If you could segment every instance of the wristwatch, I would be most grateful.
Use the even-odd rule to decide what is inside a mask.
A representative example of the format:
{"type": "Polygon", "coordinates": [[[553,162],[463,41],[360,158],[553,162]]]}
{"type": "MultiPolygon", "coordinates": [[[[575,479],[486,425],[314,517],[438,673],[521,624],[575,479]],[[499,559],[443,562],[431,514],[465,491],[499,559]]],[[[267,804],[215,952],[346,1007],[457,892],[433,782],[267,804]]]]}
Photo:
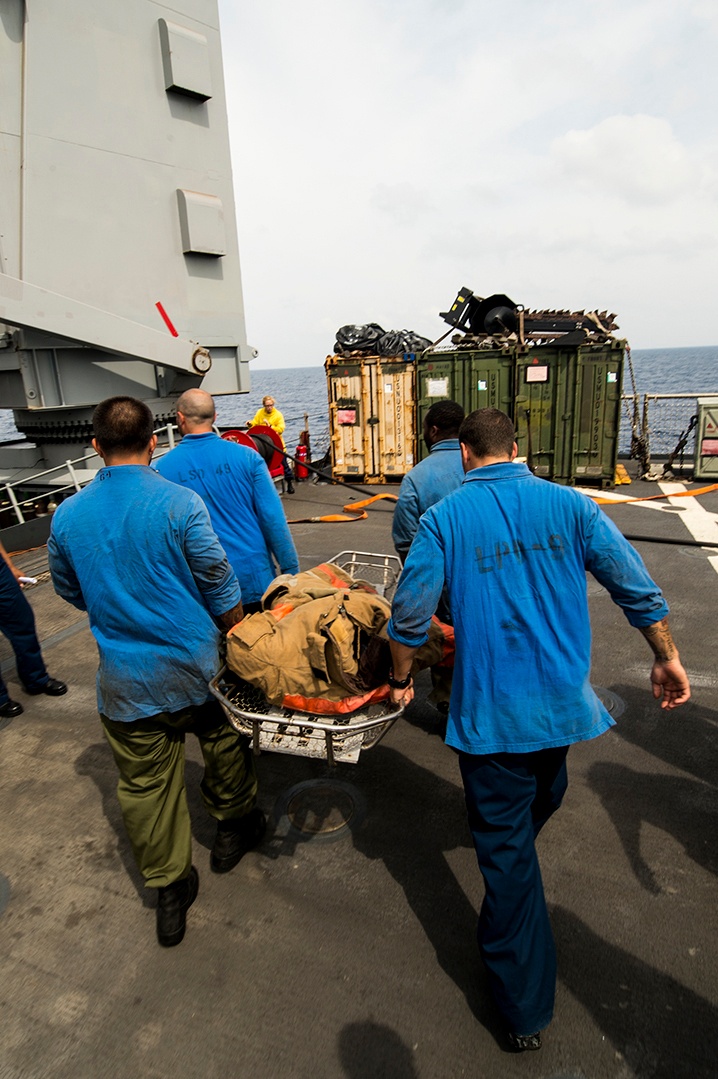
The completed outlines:
{"type": "Polygon", "coordinates": [[[404,679],[400,680],[395,678],[394,675],[393,670],[390,669],[387,682],[391,689],[404,690],[408,688],[412,680],[411,673],[404,679]]]}

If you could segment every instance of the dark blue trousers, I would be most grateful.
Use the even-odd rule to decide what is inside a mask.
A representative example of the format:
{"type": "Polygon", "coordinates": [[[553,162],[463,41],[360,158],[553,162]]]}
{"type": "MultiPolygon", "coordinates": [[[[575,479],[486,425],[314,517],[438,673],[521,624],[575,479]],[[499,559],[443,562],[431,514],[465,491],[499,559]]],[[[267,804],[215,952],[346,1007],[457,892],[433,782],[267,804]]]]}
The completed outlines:
{"type": "MultiPolygon", "coordinates": [[[[28,688],[36,688],[49,681],[35,629],[34,614],[17,581],[4,560],[0,557],[0,629],[10,642],[15,653],[18,675],[22,683],[28,688]]],[[[0,676],[0,705],[5,704],[9,698],[7,689],[0,676]]]]}
{"type": "Polygon", "coordinates": [[[464,785],[469,823],[486,891],[478,923],[478,942],[496,1003],[511,1032],[530,1035],[547,1027],[553,1015],[556,978],[556,955],[534,840],[543,825],[559,807],[567,787],[566,746],[529,753],[481,755],[460,754],[460,767],[464,785]]]}

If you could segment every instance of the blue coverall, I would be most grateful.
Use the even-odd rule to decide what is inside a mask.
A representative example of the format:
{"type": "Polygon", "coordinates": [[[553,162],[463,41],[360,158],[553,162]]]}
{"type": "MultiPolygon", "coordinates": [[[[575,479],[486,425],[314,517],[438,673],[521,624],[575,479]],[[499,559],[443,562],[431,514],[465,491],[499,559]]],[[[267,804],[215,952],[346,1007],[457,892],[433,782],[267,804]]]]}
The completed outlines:
{"type": "Polygon", "coordinates": [[[425,511],[461,485],[464,475],[458,438],[449,438],[436,443],[431,447],[429,456],[418,463],[404,477],[400,486],[392,524],[392,538],[395,548],[403,559],[407,554],[418,528],[420,518],[425,511]]]}
{"type": "MultiPolygon", "coordinates": [[[[49,677],[43,659],[35,628],[34,614],[17,581],[4,559],[0,557],[0,629],[10,643],[15,654],[18,676],[25,687],[31,690],[38,689],[48,682],[49,677]]],[[[0,705],[6,704],[9,699],[8,689],[0,676],[0,705]]]]}
{"type": "Polygon", "coordinates": [[[191,862],[191,830],[184,783],[184,740],[187,732],[197,735],[206,767],[200,791],[209,814],[218,820],[242,818],[255,804],[257,785],[249,744],[232,729],[206,684],[219,671],[219,631],[214,618],[232,610],[242,599],[238,583],[210,523],[208,511],[198,495],[167,480],[145,465],[119,465],[102,469],[88,486],[62,503],[54,514],[48,548],[50,567],[56,592],[87,615],[99,650],[97,693],[102,724],[120,773],[118,797],[136,860],[148,887],[163,887],[187,876],[191,862]]]}
{"type": "Polygon", "coordinates": [[[283,573],[299,573],[298,558],[280,499],[263,459],[252,449],[222,439],[214,432],[185,435],[177,447],[158,460],[155,467],[162,476],[199,494],[207,506],[211,521],[240,584],[244,605],[257,602],[276,575],[272,555],[283,573]]]}
{"type": "Polygon", "coordinates": [[[555,951],[534,843],[536,833],[560,803],[566,786],[565,759],[568,745],[601,734],[614,723],[590,686],[590,631],[585,570],[603,584],[634,627],[646,627],[667,616],[668,607],[637,553],[594,502],[579,492],[534,477],[525,465],[506,461],[468,471],[461,487],[423,515],[395,595],[388,636],[412,648],[421,645],[444,583],[448,587],[456,637],[456,659],[446,741],[458,750],[470,824],[486,892],[479,922],[479,944],[500,1011],[515,1034],[532,1034],[546,1026],[552,1017],[555,988],[555,951]]]}

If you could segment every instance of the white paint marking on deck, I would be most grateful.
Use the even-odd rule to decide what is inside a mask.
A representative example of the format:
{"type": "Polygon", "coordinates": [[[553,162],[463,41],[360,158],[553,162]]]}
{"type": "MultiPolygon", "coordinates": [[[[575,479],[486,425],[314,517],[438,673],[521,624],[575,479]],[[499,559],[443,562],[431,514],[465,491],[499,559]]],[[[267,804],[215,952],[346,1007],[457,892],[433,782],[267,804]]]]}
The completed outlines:
{"type": "MultiPolygon", "coordinates": [[[[620,503],[629,502],[637,496],[610,491],[601,491],[599,496],[595,488],[589,489],[577,487],[575,489],[588,496],[593,498],[598,497],[620,503]]],[[[635,502],[634,504],[641,508],[647,508],[672,513],[683,509],[682,505],[674,505],[667,501],[657,500],[658,501],[635,502]]],[[[684,502],[686,499],[680,499],[679,502],[684,502]]]]}
{"type": "MultiPolygon", "coordinates": [[[[685,484],[670,482],[660,482],[659,487],[667,496],[672,505],[679,501],[685,508],[680,519],[696,541],[718,542],[718,514],[708,512],[696,497],[682,497],[671,502],[671,495],[686,491],[685,484]]],[[[718,574],[718,554],[707,559],[718,574]]]]}
{"type": "MultiPolygon", "coordinates": [[[[660,500],[652,501],[639,501],[632,503],[640,508],[657,509],[663,511],[680,511],[680,519],[696,541],[718,542],[718,514],[707,511],[698,498],[683,496],[679,498],[671,497],[687,490],[685,484],[674,482],[659,482],[658,486],[666,497],[666,503],[660,500]]],[[[635,496],[612,491],[601,491],[599,496],[620,503],[630,503],[635,496]]],[[[718,574],[718,553],[706,559],[718,574]]],[[[596,489],[576,488],[589,497],[597,497],[596,489]]]]}

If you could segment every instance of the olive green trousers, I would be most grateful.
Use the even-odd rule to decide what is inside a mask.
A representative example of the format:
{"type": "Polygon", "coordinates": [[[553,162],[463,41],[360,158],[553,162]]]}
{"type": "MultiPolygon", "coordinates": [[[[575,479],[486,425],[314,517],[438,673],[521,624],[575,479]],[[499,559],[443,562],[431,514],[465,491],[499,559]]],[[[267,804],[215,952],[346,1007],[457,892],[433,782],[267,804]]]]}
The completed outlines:
{"type": "Polygon", "coordinates": [[[229,724],[218,702],[212,701],[200,706],[189,707],[177,712],[165,712],[134,722],[116,722],[101,714],[104,731],[119,770],[118,799],[136,862],[148,887],[163,887],[188,875],[191,865],[191,826],[185,790],[185,735],[192,732],[199,740],[205,767],[200,789],[207,811],[217,820],[237,819],[248,813],[256,803],[257,781],[249,741],[237,733],[229,724]]]}

